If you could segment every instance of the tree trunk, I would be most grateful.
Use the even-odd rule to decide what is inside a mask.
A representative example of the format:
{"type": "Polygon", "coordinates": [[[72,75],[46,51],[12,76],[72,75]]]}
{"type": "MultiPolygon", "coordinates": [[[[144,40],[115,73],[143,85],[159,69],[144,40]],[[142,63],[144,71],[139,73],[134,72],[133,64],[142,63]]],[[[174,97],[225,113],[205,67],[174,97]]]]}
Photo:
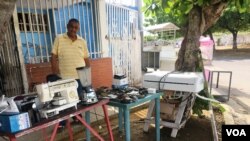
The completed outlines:
{"type": "Polygon", "coordinates": [[[219,18],[226,7],[228,1],[218,0],[211,0],[210,3],[212,4],[202,7],[194,6],[192,10],[189,13],[188,18],[188,22],[187,31],[178,54],[178,58],[175,65],[175,70],[180,71],[196,71],[199,69],[203,69],[202,63],[202,59],[200,54],[199,43],[199,39],[203,32],[204,32],[215,23],[216,23],[219,18]]]}
{"type": "Polygon", "coordinates": [[[188,19],[188,24],[187,31],[178,54],[178,58],[175,65],[175,70],[180,71],[195,71],[196,65],[198,63],[199,59],[197,53],[198,53],[200,42],[199,44],[199,39],[201,35],[200,26],[202,16],[201,15],[201,9],[197,7],[195,7],[190,11],[188,19]]]}
{"type": "Polygon", "coordinates": [[[12,15],[15,5],[17,0],[1,0],[0,5],[0,46],[3,42],[4,36],[7,29],[6,27],[8,22],[10,19],[12,15]]]}
{"type": "Polygon", "coordinates": [[[237,50],[237,33],[239,32],[235,32],[231,33],[233,34],[233,50],[237,50]]]}

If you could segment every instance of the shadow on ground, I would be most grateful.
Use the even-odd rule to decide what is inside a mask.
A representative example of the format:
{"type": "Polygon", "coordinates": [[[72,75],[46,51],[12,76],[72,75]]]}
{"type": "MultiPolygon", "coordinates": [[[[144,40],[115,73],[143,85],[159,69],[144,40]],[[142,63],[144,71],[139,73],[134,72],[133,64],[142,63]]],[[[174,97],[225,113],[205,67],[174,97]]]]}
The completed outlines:
{"type": "MultiPolygon", "coordinates": [[[[213,139],[212,129],[210,119],[206,118],[199,118],[195,116],[191,116],[191,117],[186,124],[184,128],[180,129],[178,133],[176,138],[172,138],[170,135],[171,133],[171,129],[165,127],[161,128],[161,140],[164,141],[202,141],[212,141],[213,139]]],[[[152,125],[152,128],[151,126],[148,133],[144,133],[143,130],[144,121],[144,117],[146,117],[147,109],[142,109],[131,114],[130,118],[131,122],[131,141],[155,141],[155,129],[152,125]]],[[[111,120],[111,124],[113,131],[114,140],[117,141],[125,141],[125,133],[119,133],[118,128],[118,117],[113,117],[111,120]]],[[[101,121],[98,125],[94,125],[94,127],[104,139],[105,141],[109,141],[109,137],[107,133],[107,129],[105,124],[101,121]],[[102,129],[99,128],[99,125],[101,125],[102,129]]],[[[80,128],[79,127],[80,130],[74,136],[74,140],[77,141],[83,141],[85,140],[84,129],[80,128]]],[[[63,133],[61,134],[65,136],[59,140],[61,141],[66,141],[68,140],[67,131],[63,131],[63,133]]],[[[91,140],[96,141],[99,140],[94,137],[91,140]]],[[[77,129],[76,127],[73,128],[77,129]]]]}
{"type": "Polygon", "coordinates": [[[239,48],[238,50],[226,49],[222,50],[218,50],[214,51],[214,60],[225,60],[229,61],[237,59],[235,60],[238,60],[249,59],[250,53],[250,48],[239,48]]]}

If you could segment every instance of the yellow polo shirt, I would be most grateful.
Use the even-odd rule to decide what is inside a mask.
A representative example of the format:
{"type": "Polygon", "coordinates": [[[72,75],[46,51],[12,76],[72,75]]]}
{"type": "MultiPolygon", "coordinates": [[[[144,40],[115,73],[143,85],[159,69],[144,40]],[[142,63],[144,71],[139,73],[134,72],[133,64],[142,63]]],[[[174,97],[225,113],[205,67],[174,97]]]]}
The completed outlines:
{"type": "Polygon", "coordinates": [[[88,58],[89,56],[89,54],[86,42],[84,39],[77,35],[77,40],[73,41],[68,37],[67,33],[64,34],[60,35],[58,35],[55,40],[53,47],[52,52],[54,55],[58,55],[59,66],[60,76],[64,79],[72,78],[77,79],[79,79],[76,69],[78,67],[84,67],[85,65],[85,63],[84,58],[88,58]]]}

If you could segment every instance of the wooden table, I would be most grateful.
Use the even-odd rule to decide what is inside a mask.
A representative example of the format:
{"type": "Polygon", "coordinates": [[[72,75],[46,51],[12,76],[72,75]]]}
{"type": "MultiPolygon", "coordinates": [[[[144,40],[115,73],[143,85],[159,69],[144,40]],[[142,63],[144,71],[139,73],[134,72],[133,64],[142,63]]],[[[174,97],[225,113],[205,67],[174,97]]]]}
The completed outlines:
{"type": "MultiPolygon", "coordinates": [[[[90,132],[101,141],[105,140],[99,135],[97,131],[96,131],[89,125],[90,123],[90,113],[89,111],[97,107],[102,106],[109,134],[110,140],[110,141],[114,141],[113,136],[107,111],[107,106],[106,104],[110,101],[107,99],[103,99],[96,103],[91,105],[86,106],[80,105],[77,110],[73,110],[57,115],[47,119],[45,119],[29,128],[21,131],[19,132],[14,133],[0,132],[0,136],[7,136],[10,140],[11,141],[16,141],[17,138],[31,133],[42,129],[43,130],[48,127],[54,125],[55,125],[51,136],[50,141],[54,141],[59,125],[60,121],[66,120],[66,125],[69,135],[69,141],[73,141],[73,137],[72,130],[70,122],[70,118],[74,116],[86,127],[86,135],[87,141],[90,141],[90,132]],[[85,113],[85,120],[80,117],[81,116],[78,115],[82,113],[85,113]]],[[[47,140],[46,136],[45,139],[47,140]]]]}
{"type": "Polygon", "coordinates": [[[134,102],[128,104],[110,100],[111,101],[107,104],[114,107],[118,107],[119,109],[119,127],[119,131],[123,132],[123,127],[125,126],[125,136],[126,141],[130,141],[131,140],[130,127],[130,108],[134,107],[149,101],[154,100],[155,100],[155,125],[156,137],[156,141],[160,141],[160,96],[163,94],[159,93],[154,93],[156,94],[150,94],[145,97],[134,102]],[[123,121],[123,119],[124,120],[124,124],[123,121]],[[124,115],[124,119],[123,118],[124,115]]]}

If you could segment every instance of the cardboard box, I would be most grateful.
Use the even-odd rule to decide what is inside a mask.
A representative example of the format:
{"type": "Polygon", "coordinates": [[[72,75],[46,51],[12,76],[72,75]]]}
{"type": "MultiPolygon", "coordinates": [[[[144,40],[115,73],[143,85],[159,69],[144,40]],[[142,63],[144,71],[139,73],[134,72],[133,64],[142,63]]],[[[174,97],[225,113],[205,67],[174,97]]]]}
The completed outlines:
{"type": "MultiPolygon", "coordinates": [[[[178,106],[177,108],[175,104],[173,104],[167,103],[163,101],[161,101],[160,104],[160,117],[162,120],[171,121],[175,121],[177,113],[178,106]]],[[[155,112],[155,108],[152,114],[154,117],[155,112]]]]}
{"type": "Polygon", "coordinates": [[[27,112],[26,112],[24,113],[23,113],[15,115],[0,115],[0,131],[7,132],[11,132],[11,133],[20,131],[21,130],[28,128],[31,126],[30,123],[29,116],[27,112]]]}
{"type": "Polygon", "coordinates": [[[173,121],[175,121],[177,113],[177,108],[175,104],[171,104],[163,102],[161,102],[160,105],[160,116],[162,120],[173,121]]]}
{"type": "Polygon", "coordinates": [[[128,78],[125,78],[121,79],[113,79],[113,85],[118,86],[128,85],[128,78]]]}

